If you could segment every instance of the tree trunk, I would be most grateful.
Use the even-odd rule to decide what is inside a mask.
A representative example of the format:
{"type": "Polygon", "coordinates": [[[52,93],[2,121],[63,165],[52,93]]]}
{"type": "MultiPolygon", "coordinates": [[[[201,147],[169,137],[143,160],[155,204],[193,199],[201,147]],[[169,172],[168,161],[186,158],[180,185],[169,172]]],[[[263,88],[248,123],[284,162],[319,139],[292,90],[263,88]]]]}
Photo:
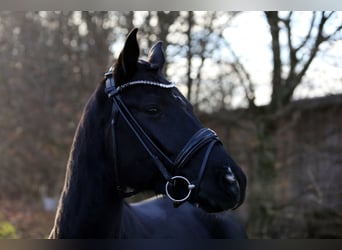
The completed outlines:
{"type": "Polygon", "coordinates": [[[191,44],[192,39],[191,34],[194,20],[193,19],[193,13],[194,12],[190,11],[188,13],[188,27],[187,34],[188,42],[187,61],[187,70],[188,68],[187,77],[187,89],[188,87],[187,94],[187,98],[191,103],[192,101],[192,97],[191,92],[192,94],[193,81],[191,77],[191,69],[192,65],[191,60],[192,57],[191,44]]]}
{"type": "Polygon", "coordinates": [[[275,191],[276,169],[275,171],[276,149],[275,144],[276,126],[273,120],[267,112],[266,113],[253,115],[254,117],[256,128],[256,137],[257,143],[255,148],[256,164],[251,170],[249,184],[249,215],[248,230],[250,234],[250,237],[265,238],[272,236],[272,229],[271,227],[274,215],[273,207],[275,203],[275,191]]]}

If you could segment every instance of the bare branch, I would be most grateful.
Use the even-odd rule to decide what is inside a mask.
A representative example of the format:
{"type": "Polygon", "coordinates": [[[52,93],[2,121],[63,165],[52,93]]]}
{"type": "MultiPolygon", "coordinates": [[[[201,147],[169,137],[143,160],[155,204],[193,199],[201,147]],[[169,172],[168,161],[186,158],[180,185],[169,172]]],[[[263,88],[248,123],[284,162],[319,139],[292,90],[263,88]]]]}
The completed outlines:
{"type": "Polygon", "coordinates": [[[230,52],[234,59],[234,63],[231,64],[231,65],[236,73],[240,81],[240,83],[243,88],[250,107],[256,107],[255,102],[255,88],[254,90],[255,82],[254,84],[250,76],[250,75],[244,66],[240,61],[238,57],[233,50],[228,42],[224,39],[227,48],[230,52]]]}
{"type": "Polygon", "coordinates": [[[329,15],[325,16],[325,12],[321,12],[320,22],[318,26],[318,32],[316,36],[315,42],[312,47],[311,47],[309,56],[306,62],[304,62],[302,69],[299,71],[296,77],[296,80],[291,82],[290,87],[290,91],[292,92],[301,81],[306,72],[314,58],[315,58],[319,50],[319,46],[328,39],[329,36],[324,37],[324,28],[327,21],[330,16],[331,18],[331,12],[329,15]]]}
{"type": "Polygon", "coordinates": [[[279,22],[280,20],[278,14],[278,12],[271,11],[267,11],[266,13],[265,11],[266,18],[269,24],[272,40],[273,67],[272,88],[271,107],[273,108],[277,108],[282,105],[281,104],[282,86],[282,64],[280,48],[279,34],[280,32],[279,22]]]}
{"type": "MultiPolygon", "coordinates": [[[[341,25],[338,26],[335,30],[336,31],[333,31],[330,35],[326,35],[325,38],[325,40],[329,40],[333,38],[332,37],[336,35],[336,34],[342,30],[342,22],[341,25]]],[[[331,12],[327,17],[327,18],[331,18],[335,12],[331,12]]]]}
{"type": "Polygon", "coordinates": [[[296,53],[306,45],[312,35],[312,33],[315,23],[315,21],[317,17],[317,13],[315,12],[313,12],[313,14],[309,28],[308,32],[301,44],[295,49],[295,51],[296,53]]]}
{"type": "Polygon", "coordinates": [[[323,11],[320,14],[315,12],[313,14],[308,31],[301,43],[296,48],[293,44],[292,39],[292,30],[291,19],[292,15],[291,11],[286,18],[281,19],[277,19],[284,24],[286,30],[290,64],[289,65],[290,69],[288,75],[283,81],[283,86],[281,86],[281,82],[277,82],[277,74],[281,73],[281,69],[277,69],[277,57],[279,57],[278,52],[275,47],[279,41],[275,41],[273,40],[278,39],[276,31],[277,25],[274,13],[266,13],[270,26],[272,25],[271,30],[272,40],[272,46],[274,58],[274,70],[273,85],[272,102],[279,102],[286,104],[291,98],[295,89],[301,82],[309,67],[319,51],[320,45],[329,40],[341,30],[342,30],[342,24],[335,29],[334,31],[327,35],[324,33],[328,20],[333,17],[334,12],[330,12],[328,13],[323,11]],[[306,57],[298,58],[298,53],[304,49],[308,49],[308,53],[305,53],[306,57]],[[314,41],[312,45],[310,45],[309,41],[313,41],[314,41]],[[313,31],[317,29],[317,33],[313,31]]]}
{"type": "MultiPolygon", "coordinates": [[[[291,19],[293,12],[290,12],[287,18],[285,19],[281,19],[285,26],[287,34],[287,40],[289,52],[290,66],[290,70],[288,75],[288,79],[292,79],[293,78],[295,73],[295,69],[298,63],[297,53],[297,49],[294,48],[292,42],[292,34],[291,19]]],[[[286,84],[288,84],[288,81],[286,81],[286,84]]],[[[308,40],[308,36],[307,39],[305,40],[308,40]]]]}

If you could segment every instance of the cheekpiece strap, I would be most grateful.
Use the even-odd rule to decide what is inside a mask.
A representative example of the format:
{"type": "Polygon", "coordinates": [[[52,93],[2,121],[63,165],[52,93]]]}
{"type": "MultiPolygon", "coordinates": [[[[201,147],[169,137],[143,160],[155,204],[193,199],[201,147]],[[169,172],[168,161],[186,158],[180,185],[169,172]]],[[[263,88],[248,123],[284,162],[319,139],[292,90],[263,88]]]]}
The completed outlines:
{"type": "Polygon", "coordinates": [[[104,74],[104,75],[106,79],[105,84],[106,84],[105,88],[105,92],[108,96],[109,98],[116,94],[117,90],[116,89],[115,83],[113,75],[113,73],[110,69],[109,71],[104,74]]]}

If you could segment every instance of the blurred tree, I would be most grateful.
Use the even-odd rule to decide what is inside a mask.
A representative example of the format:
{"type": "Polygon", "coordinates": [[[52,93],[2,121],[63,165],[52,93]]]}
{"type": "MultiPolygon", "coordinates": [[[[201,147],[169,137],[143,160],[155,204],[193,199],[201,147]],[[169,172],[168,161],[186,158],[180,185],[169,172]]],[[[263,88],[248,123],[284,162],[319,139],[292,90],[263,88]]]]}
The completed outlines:
{"type": "Polygon", "coordinates": [[[15,197],[26,192],[38,195],[42,190],[43,182],[48,193],[56,194],[61,187],[55,184],[61,180],[63,176],[72,135],[84,104],[97,83],[101,80],[102,74],[112,62],[112,58],[109,48],[112,41],[112,29],[122,15],[112,12],[2,12],[0,17],[1,23],[1,71],[1,117],[0,123],[3,140],[0,147],[2,168],[1,181],[2,191],[15,197]]]}
{"type": "Polygon", "coordinates": [[[317,56],[322,47],[341,35],[342,21],[338,21],[336,25],[329,25],[329,21],[335,20],[336,12],[312,12],[311,21],[306,33],[298,40],[298,36],[295,37],[293,33],[294,26],[294,13],[265,12],[265,17],[268,24],[271,36],[271,49],[273,57],[272,65],[273,65],[271,84],[272,91],[270,103],[265,106],[257,106],[255,102],[255,84],[250,80],[248,70],[236,59],[236,64],[237,72],[244,81],[244,85],[245,95],[248,100],[249,108],[256,127],[257,144],[255,150],[257,161],[255,165],[250,170],[249,221],[249,231],[256,237],[266,237],[272,236],[272,222],[275,214],[276,204],[275,200],[276,160],[277,149],[275,139],[278,128],[277,121],[285,112],[292,100],[295,89],[301,84],[306,73],[313,61],[317,56]],[[286,38],[286,43],[282,42],[281,37],[284,34],[286,38]]]}
{"type": "Polygon", "coordinates": [[[170,63],[168,74],[183,86],[185,86],[184,91],[188,99],[193,103],[195,110],[199,110],[210,111],[223,108],[231,104],[224,102],[234,86],[230,80],[235,78],[231,62],[226,54],[221,53],[227,45],[227,41],[222,34],[239,12],[196,12],[190,11],[188,12],[180,12],[176,22],[170,27],[168,55],[170,63]]]}

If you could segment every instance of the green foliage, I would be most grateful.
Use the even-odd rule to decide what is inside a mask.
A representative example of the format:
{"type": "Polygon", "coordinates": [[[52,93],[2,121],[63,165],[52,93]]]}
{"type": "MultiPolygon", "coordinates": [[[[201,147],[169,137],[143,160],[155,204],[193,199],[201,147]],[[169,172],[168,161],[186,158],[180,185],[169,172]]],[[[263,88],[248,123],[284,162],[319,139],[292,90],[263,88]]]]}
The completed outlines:
{"type": "Polygon", "coordinates": [[[10,222],[4,221],[0,221],[0,239],[14,239],[18,238],[17,233],[15,228],[10,222]]]}

